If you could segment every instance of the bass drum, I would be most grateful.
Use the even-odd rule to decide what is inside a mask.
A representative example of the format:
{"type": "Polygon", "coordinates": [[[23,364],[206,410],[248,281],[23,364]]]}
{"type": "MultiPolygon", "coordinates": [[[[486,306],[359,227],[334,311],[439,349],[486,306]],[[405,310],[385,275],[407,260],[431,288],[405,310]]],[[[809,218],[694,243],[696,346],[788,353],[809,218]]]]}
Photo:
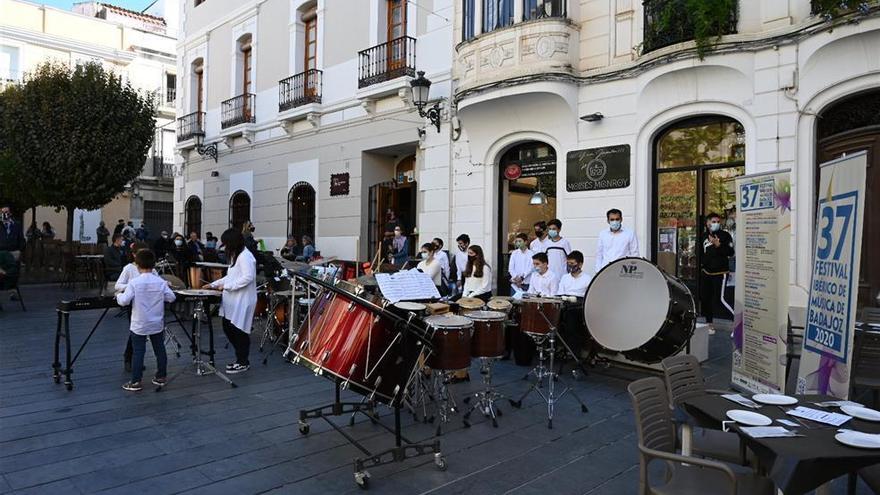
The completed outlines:
{"type": "Polygon", "coordinates": [[[665,273],[645,259],[631,257],[617,260],[607,265],[596,274],[589,285],[584,302],[584,318],[589,335],[603,348],[621,353],[630,360],[649,364],[658,362],[681,351],[689,341],[695,329],[696,316],[693,298],[688,288],[681,282],[665,273]]]}

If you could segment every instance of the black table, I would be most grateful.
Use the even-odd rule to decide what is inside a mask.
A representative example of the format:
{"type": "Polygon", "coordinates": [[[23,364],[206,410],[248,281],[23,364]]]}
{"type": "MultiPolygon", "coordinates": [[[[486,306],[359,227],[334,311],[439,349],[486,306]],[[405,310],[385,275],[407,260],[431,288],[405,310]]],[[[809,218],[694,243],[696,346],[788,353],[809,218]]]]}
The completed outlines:
{"type": "MultiPolygon", "coordinates": [[[[800,420],[809,427],[785,427],[796,430],[805,437],[754,439],[735,426],[731,429],[739,434],[740,438],[757,457],[761,468],[766,470],[770,478],[785,495],[801,494],[817,488],[838,477],[854,473],[861,468],[880,463],[880,449],[858,449],[841,444],[834,438],[839,428],[806,420],[800,420]]],[[[684,401],[681,406],[695,425],[706,428],[721,429],[721,421],[730,421],[726,415],[727,411],[734,409],[751,410],[717,395],[706,395],[684,401]]],[[[854,418],[839,427],[867,433],[880,433],[880,422],[870,422],[854,418]]],[[[794,396],[799,400],[798,404],[816,409],[840,412],[837,408],[824,409],[813,403],[837,399],[825,395],[794,396]]],[[[773,419],[794,419],[777,406],[763,405],[757,412],[773,419]]],[[[774,426],[784,426],[774,421],[774,426]]]]}

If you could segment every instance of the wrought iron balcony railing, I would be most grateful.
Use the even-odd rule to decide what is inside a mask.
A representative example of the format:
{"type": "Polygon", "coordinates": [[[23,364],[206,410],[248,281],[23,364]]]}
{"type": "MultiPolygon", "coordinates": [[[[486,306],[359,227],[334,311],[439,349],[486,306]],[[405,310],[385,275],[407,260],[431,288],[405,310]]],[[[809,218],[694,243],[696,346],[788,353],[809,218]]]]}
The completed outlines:
{"type": "MultiPolygon", "coordinates": [[[[678,43],[693,40],[695,36],[695,31],[691,13],[687,8],[687,0],[645,0],[643,4],[644,16],[644,36],[642,54],[678,43]]],[[[738,15],[738,1],[727,15],[721,30],[721,34],[736,34],[738,15]]]]}
{"type": "Polygon", "coordinates": [[[416,57],[416,41],[413,37],[403,36],[359,52],[359,72],[358,87],[363,88],[403,76],[415,77],[416,57]]]}
{"type": "Polygon", "coordinates": [[[322,97],[322,70],[311,69],[310,70],[291,76],[279,82],[279,111],[283,111],[287,110],[311,103],[321,103],[322,97]]]}
{"type": "Polygon", "coordinates": [[[251,93],[240,95],[222,102],[221,105],[221,128],[225,129],[237,125],[245,123],[255,123],[255,117],[254,111],[255,103],[255,95],[251,93]]]}
{"type": "Polygon", "coordinates": [[[175,102],[176,98],[176,88],[172,87],[168,87],[167,89],[166,87],[166,94],[165,103],[168,105],[173,106],[175,102]]]}
{"type": "Polygon", "coordinates": [[[194,138],[195,135],[200,133],[204,135],[204,128],[205,112],[194,112],[177,119],[177,141],[180,142],[194,138]]]}
{"type": "Polygon", "coordinates": [[[164,160],[164,157],[160,156],[153,156],[152,159],[153,164],[152,171],[152,176],[160,178],[173,178],[174,174],[174,163],[168,162],[164,160]]]}

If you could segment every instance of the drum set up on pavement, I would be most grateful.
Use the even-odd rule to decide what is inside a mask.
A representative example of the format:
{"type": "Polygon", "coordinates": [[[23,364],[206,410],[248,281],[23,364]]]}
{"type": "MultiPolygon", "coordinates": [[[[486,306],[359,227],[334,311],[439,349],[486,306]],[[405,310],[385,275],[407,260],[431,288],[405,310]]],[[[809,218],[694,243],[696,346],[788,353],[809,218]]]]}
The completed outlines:
{"type": "Polygon", "coordinates": [[[335,383],[335,399],[327,405],[300,411],[299,431],[308,435],[311,419],[324,419],[365,455],[355,461],[355,482],[365,488],[370,478],[366,468],[431,454],[438,469],[447,468],[437,439],[424,443],[409,442],[401,433],[400,410],[408,411],[418,420],[437,423],[436,435],[442,435],[442,427],[460,410],[450,384],[477,360],[483,385],[462,401],[469,406],[460,419],[469,428],[473,411],[483,414],[496,428],[502,412],[496,403],[504,397],[493,383],[493,367],[506,353],[508,332],[533,341],[538,353],[537,365],[525,376],[534,378],[530,387],[516,400],[508,399],[511,406],[521,408],[523,399],[534,391],[546,402],[548,427],[552,429],[555,404],[567,395],[577,400],[583,413],[589,410],[555,368],[557,356],[566,356],[584,370],[579,353],[572,349],[559,331],[560,324],[581,326],[574,331],[584,333],[590,357],[605,353],[620,353],[632,360],[651,364],[685,349],[695,328],[694,302],[687,287],[641,258],[624,258],[608,265],[593,278],[585,298],[493,298],[487,302],[469,297],[455,301],[401,301],[393,303],[383,298],[373,276],[344,281],[336,278],[334,270],[322,270],[323,276],[315,276],[312,266],[282,262],[283,268],[261,287],[256,315],[261,320],[260,348],[270,345],[263,362],[278,348],[287,360],[335,383]],[[358,413],[394,433],[395,445],[381,453],[372,453],[328,418],[349,414],[352,426],[358,413]],[[379,423],[376,405],[385,404],[394,411],[394,429],[379,423]],[[344,401],[342,391],[349,390],[361,396],[360,401],[344,401]],[[576,318],[560,318],[567,313],[575,312],[576,318]]]}

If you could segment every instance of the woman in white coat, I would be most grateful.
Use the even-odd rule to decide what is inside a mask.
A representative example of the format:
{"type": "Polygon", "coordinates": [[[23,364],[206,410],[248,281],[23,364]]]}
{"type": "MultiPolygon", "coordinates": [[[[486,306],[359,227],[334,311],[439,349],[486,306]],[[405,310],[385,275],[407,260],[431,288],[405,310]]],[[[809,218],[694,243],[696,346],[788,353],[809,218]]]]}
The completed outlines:
{"type": "Polygon", "coordinates": [[[208,289],[223,290],[220,312],[224,333],[235,350],[236,362],[226,365],[226,372],[232,374],[247,371],[249,366],[250,335],[257,297],[255,278],[256,274],[256,260],[249,250],[244,248],[244,238],[240,230],[228,229],[221,235],[221,241],[230,264],[226,276],[202,287],[208,289]]]}

